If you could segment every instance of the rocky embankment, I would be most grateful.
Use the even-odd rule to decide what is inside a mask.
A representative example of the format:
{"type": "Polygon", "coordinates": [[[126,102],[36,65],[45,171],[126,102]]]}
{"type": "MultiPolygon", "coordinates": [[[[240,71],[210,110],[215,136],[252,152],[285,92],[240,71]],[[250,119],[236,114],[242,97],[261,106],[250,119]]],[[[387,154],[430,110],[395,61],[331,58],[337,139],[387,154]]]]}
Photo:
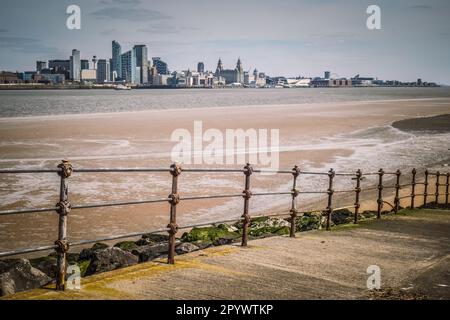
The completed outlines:
{"type": "MultiPolygon", "coordinates": [[[[69,265],[79,265],[82,277],[113,270],[156,259],[166,257],[168,250],[168,236],[160,234],[146,234],[136,241],[122,241],[111,247],[103,243],[96,243],[90,248],[84,249],[78,253],[68,253],[67,257],[69,265]]],[[[40,287],[50,283],[56,278],[56,253],[52,253],[47,256],[31,259],[10,259],[0,260],[0,296],[40,287]]],[[[214,225],[209,227],[194,228],[183,234],[181,238],[177,239],[176,252],[179,255],[206,248],[239,242],[242,235],[242,221],[231,225],[225,224],[214,225]]],[[[290,234],[290,223],[288,219],[262,217],[253,219],[249,227],[249,239],[290,234]]],[[[322,212],[311,212],[298,217],[296,223],[296,231],[301,232],[323,228],[327,220],[322,212]]],[[[332,219],[332,225],[338,225],[352,223],[353,219],[353,213],[347,209],[333,212],[332,219]]],[[[376,213],[367,211],[361,214],[360,219],[364,220],[376,218],[376,213]]]]}

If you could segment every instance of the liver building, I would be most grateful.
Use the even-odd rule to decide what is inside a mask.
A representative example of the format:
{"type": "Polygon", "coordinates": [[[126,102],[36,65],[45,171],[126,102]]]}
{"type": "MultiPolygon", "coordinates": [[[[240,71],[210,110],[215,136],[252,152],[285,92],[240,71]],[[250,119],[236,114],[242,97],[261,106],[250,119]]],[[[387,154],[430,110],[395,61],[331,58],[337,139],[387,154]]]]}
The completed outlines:
{"type": "Polygon", "coordinates": [[[221,76],[225,78],[226,84],[237,83],[245,84],[244,83],[244,72],[240,58],[238,59],[237,64],[235,69],[223,69],[223,65],[221,59],[219,58],[215,74],[215,76],[221,76]]]}

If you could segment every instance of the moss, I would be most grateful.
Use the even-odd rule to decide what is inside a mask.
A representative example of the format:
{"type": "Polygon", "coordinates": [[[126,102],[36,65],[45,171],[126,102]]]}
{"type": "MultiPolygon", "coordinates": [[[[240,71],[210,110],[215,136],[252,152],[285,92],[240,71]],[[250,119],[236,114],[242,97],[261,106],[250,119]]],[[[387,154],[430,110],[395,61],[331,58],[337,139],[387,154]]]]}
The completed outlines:
{"type": "Polygon", "coordinates": [[[322,218],[321,214],[315,213],[307,213],[301,217],[297,219],[296,226],[297,231],[301,232],[313,230],[317,229],[321,229],[322,219],[322,218]]]}
{"type": "Polygon", "coordinates": [[[117,247],[125,251],[131,251],[137,248],[138,248],[138,246],[135,242],[131,241],[122,241],[124,242],[120,242],[114,245],[114,247],[117,247]]]}
{"type": "Polygon", "coordinates": [[[185,242],[208,241],[214,241],[221,238],[224,239],[233,239],[239,237],[239,233],[227,231],[226,229],[215,227],[204,227],[200,228],[194,228],[189,232],[184,234],[181,240],[185,242]]]}
{"type": "Polygon", "coordinates": [[[87,269],[90,263],[90,260],[80,260],[82,261],[78,261],[77,264],[80,269],[81,276],[84,277],[87,269]]]}
{"type": "Polygon", "coordinates": [[[249,235],[253,237],[258,237],[268,235],[283,235],[291,233],[289,227],[263,227],[261,228],[254,229],[250,228],[249,231],[249,235]]]}
{"type": "Polygon", "coordinates": [[[95,250],[99,250],[108,248],[109,246],[107,244],[101,243],[95,243],[92,247],[91,249],[95,251],[95,250]]]}

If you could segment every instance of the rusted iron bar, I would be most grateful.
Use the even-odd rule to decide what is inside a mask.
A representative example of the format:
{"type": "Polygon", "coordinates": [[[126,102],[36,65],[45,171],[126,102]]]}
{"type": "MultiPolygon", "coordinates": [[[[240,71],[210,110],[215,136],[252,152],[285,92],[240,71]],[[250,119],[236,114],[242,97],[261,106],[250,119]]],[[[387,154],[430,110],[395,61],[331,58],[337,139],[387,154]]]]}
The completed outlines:
{"type": "Polygon", "coordinates": [[[73,173],[124,173],[131,172],[136,173],[143,172],[141,173],[151,172],[164,173],[169,171],[169,169],[165,168],[84,168],[74,169],[73,173]]]}
{"type": "Polygon", "coordinates": [[[383,206],[383,182],[384,170],[382,169],[380,169],[378,173],[379,178],[378,183],[378,194],[377,205],[378,203],[377,210],[377,219],[381,219],[381,214],[383,206]]]}
{"type": "Polygon", "coordinates": [[[21,170],[15,169],[0,169],[0,174],[19,174],[38,173],[58,173],[62,170],[56,169],[25,169],[21,170]]]}
{"type": "Polygon", "coordinates": [[[424,207],[427,203],[428,192],[429,180],[429,172],[427,169],[424,174],[425,176],[424,188],[423,201],[423,202],[424,207]]]}
{"type": "Polygon", "coordinates": [[[448,205],[449,203],[449,195],[450,179],[450,173],[447,173],[446,176],[446,185],[445,200],[445,204],[448,205]]]}
{"type": "Polygon", "coordinates": [[[440,202],[439,201],[440,192],[439,194],[440,189],[439,191],[440,185],[440,175],[441,175],[439,171],[436,174],[436,181],[435,186],[436,184],[435,197],[435,203],[436,205],[440,202]]]}
{"type": "Polygon", "coordinates": [[[297,180],[301,172],[300,168],[296,165],[292,170],[293,178],[292,197],[290,214],[290,236],[291,238],[295,238],[296,225],[296,221],[298,213],[297,206],[297,198],[299,194],[299,191],[297,187],[297,180]]]}
{"type": "Polygon", "coordinates": [[[8,256],[12,256],[20,254],[30,253],[43,251],[55,249],[56,247],[56,245],[46,245],[48,246],[43,246],[25,249],[20,249],[2,252],[0,252],[0,258],[6,257],[8,256]]]}
{"type": "Polygon", "coordinates": [[[400,187],[401,171],[399,170],[397,170],[396,175],[395,195],[394,202],[394,212],[397,213],[398,213],[400,206],[400,200],[399,195],[400,187]]]}
{"type": "Polygon", "coordinates": [[[41,208],[31,209],[13,210],[0,211],[0,216],[13,215],[20,214],[37,213],[48,212],[52,212],[56,210],[58,208],[55,207],[51,208],[41,208]]]}
{"type": "Polygon", "coordinates": [[[328,173],[329,180],[328,191],[327,189],[328,198],[327,209],[326,207],[327,215],[326,230],[331,230],[331,216],[333,212],[333,207],[332,209],[333,201],[333,196],[334,192],[333,187],[333,180],[335,176],[335,171],[331,168],[328,173]]]}
{"type": "Polygon", "coordinates": [[[410,207],[411,209],[415,209],[415,201],[416,193],[415,195],[416,182],[416,178],[417,170],[414,168],[412,171],[411,191],[411,203],[410,207]]]}
{"type": "Polygon", "coordinates": [[[361,180],[363,175],[361,170],[359,168],[356,173],[356,186],[354,192],[355,190],[355,203],[354,205],[355,209],[354,224],[358,224],[358,220],[359,210],[361,206],[360,202],[361,186],[361,180]]]}
{"type": "Polygon", "coordinates": [[[242,216],[243,220],[242,242],[241,245],[245,247],[246,245],[247,247],[248,237],[248,231],[249,225],[251,221],[251,218],[249,214],[249,201],[252,196],[252,194],[250,190],[250,178],[253,172],[253,168],[248,162],[247,164],[244,168],[245,182],[245,187],[243,191],[244,205],[244,211],[242,216]]]}
{"type": "Polygon", "coordinates": [[[56,290],[65,290],[66,282],[67,258],[66,256],[69,249],[69,243],[67,239],[67,215],[70,213],[71,207],[69,200],[68,187],[68,178],[72,175],[73,169],[69,161],[63,160],[58,166],[60,169],[59,176],[60,174],[60,188],[59,201],[56,205],[59,216],[58,239],[55,241],[57,257],[57,269],[56,290]]]}
{"type": "Polygon", "coordinates": [[[167,226],[169,235],[168,250],[168,264],[174,264],[176,235],[178,231],[178,226],[176,222],[176,212],[177,206],[180,200],[180,197],[178,193],[178,177],[181,173],[182,169],[178,164],[172,164],[170,167],[170,173],[172,176],[172,188],[171,193],[168,198],[169,198],[170,208],[170,220],[167,226]]]}

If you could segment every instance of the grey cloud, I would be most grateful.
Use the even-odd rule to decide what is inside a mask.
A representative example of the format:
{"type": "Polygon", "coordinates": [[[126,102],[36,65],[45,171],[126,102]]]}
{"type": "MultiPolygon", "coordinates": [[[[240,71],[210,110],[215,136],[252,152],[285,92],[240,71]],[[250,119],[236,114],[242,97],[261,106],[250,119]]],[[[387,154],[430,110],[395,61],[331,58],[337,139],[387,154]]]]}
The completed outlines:
{"type": "Polygon", "coordinates": [[[107,7],[109,8],[104,8],[91,13],[94,16],[101,18],[107,18],[120,20],[135,21],[140,21],[159,20],[170,19],[171,17],[159,11],[146,9],[142,8],[127,8],[111,7],[107,7]]]}
{"type": "Polygon", "coordinates": [[[137,32],[149,33],[168,34],[176,34],[180,33],[184,31],[189,31],[198,30],[198,28],[192,27],[177,27],[172,25],[164,24],[159,24],[157,25],[152,25],[145,27],[137,29],[137,32]]]}
{"type": "Polygon", "coordinates": [[[0,28],[0,33],[4,33],[8,32],[8,30],[3,28],[0,28]]]}
{"type": "Polygon", "coordinates": [[[0,36],[0,47],[12,50],[12,51],[21,52],[33,53],[44,54],[58,54],[60,53],[59,49],[45,46],[39,40],[31,38],[24,37],[4,36],[0,36]]]}
{"type": "Polygon", "coordinates": [[[423,10],[430,10],[434,7],[427,5],[415,5],[408,7],[412,9],[423,10]]]}

